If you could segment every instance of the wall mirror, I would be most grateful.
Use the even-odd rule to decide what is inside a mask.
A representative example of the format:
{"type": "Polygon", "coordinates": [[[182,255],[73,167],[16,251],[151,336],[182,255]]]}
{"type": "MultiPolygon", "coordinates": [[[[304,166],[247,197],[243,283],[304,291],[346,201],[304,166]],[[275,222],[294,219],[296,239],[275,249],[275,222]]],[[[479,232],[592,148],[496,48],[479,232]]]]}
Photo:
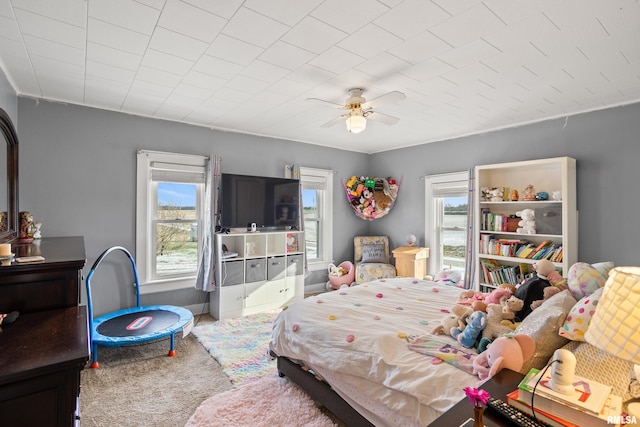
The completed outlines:
{"type": "Polygon", "coordinates": [[[0,131],[5,143],[0,142],[0,243],[10,241],[16,238],[18,234],[18,140],[16,131],[10,117],[6,111],[0,108],[0,131]]]}

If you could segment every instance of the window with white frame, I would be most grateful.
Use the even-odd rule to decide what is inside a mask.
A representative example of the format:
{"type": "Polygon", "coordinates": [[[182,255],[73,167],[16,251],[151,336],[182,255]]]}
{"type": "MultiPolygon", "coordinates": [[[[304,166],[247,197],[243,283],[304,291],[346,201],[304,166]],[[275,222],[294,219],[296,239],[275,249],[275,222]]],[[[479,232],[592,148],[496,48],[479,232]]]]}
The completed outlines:
{"type": "Polygon", "coordinates": [[[300,177],[302,188],[303,212],[307,262],[310,270],[326,270],[328,266],[333,260],[333,245],[332,241],[333,229],[332,221],[333,215],[333,197],[332,193],[333,183],[333,172],[329,170],[300,167],[300,177]]]}
{"type": "Polygon", "coordinates": [[[201,249],[200,244],[201,240],[206,157],[200,156],[139,150],[137,156],[137,200],[136,223],[136,263],[142,293],[172,290],[193,287],[201,249]]]}
{"type": "Polygon", "coordinates": [[[427,245],[430,249],[429,270],[433,276],[445,268],[452,268],[463,271],[465,266],[467,239],[467,233],[469,173],[463,172],[426,176],[425,181],[425,225],[427,245]]]}

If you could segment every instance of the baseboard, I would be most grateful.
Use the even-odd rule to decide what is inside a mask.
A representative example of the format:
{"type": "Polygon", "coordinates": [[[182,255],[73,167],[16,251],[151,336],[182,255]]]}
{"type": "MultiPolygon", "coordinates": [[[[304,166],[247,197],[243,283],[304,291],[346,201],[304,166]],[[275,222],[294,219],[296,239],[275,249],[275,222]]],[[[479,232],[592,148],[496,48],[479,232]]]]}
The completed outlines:
{"type": "Polygon", "coordinates": [[[319,293],[327,291],[326,286],[326,282],[322,282],[324,283],[318,283],[307,285],[305,285],[304,290],[305,294],[319,293]]]}
{"type": "Polygon", "coordinates": [[[202,303],[190,305],[183,307],[191,311],[194,316],[200,315],[203,314],[209,314],[209,304],[208,302],[206,303],[202,303]]]}

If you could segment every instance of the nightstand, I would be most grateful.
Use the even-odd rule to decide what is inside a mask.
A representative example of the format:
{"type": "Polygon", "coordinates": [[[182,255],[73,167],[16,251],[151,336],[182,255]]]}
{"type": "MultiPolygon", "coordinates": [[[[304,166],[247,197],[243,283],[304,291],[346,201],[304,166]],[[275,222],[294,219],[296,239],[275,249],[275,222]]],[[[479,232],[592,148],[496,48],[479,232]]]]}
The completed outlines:
{"type": "MultiPolygon", "coordinates": [[[[508,369],[503,369],[492,378],[484,383],[480,388],[486,390],[494,397],[506,401],[506,395],[517,388],[524,375],[508,369]]],[[[466,397],[459,402],[427,426],[430,427],[455,427],[459,426],[468,419],[473,417],[473,406],[466,397]]],[[[491,410],[485,410],[483,417],[483,421],[486,427],[504,427],[513,426],[491,410]]]]}
{"type": "Polygon", "coordinates": [[[397,247],[392,252],[395,259],[395,264],[398,276],[403,277],[414,277],[419,279],[423,279],[427,273],[427,263],[429,255],[429,248],[425,248],[412,246],[397,247]]]}

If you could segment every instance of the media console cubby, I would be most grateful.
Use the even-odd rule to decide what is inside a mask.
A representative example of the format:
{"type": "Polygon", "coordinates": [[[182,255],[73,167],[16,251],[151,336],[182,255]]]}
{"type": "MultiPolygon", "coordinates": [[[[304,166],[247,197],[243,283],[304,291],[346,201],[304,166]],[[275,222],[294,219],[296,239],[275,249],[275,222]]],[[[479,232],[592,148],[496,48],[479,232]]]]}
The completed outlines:
{"type": "Polygon", "coordinates": [[[216,234],[214,239],[218,255],[215,274],[216,286],[210,297],[210,314],[217,319],[233,318],[280,308],[304,297],[304,231],[279,231],[271,232],[216,234]]]}

